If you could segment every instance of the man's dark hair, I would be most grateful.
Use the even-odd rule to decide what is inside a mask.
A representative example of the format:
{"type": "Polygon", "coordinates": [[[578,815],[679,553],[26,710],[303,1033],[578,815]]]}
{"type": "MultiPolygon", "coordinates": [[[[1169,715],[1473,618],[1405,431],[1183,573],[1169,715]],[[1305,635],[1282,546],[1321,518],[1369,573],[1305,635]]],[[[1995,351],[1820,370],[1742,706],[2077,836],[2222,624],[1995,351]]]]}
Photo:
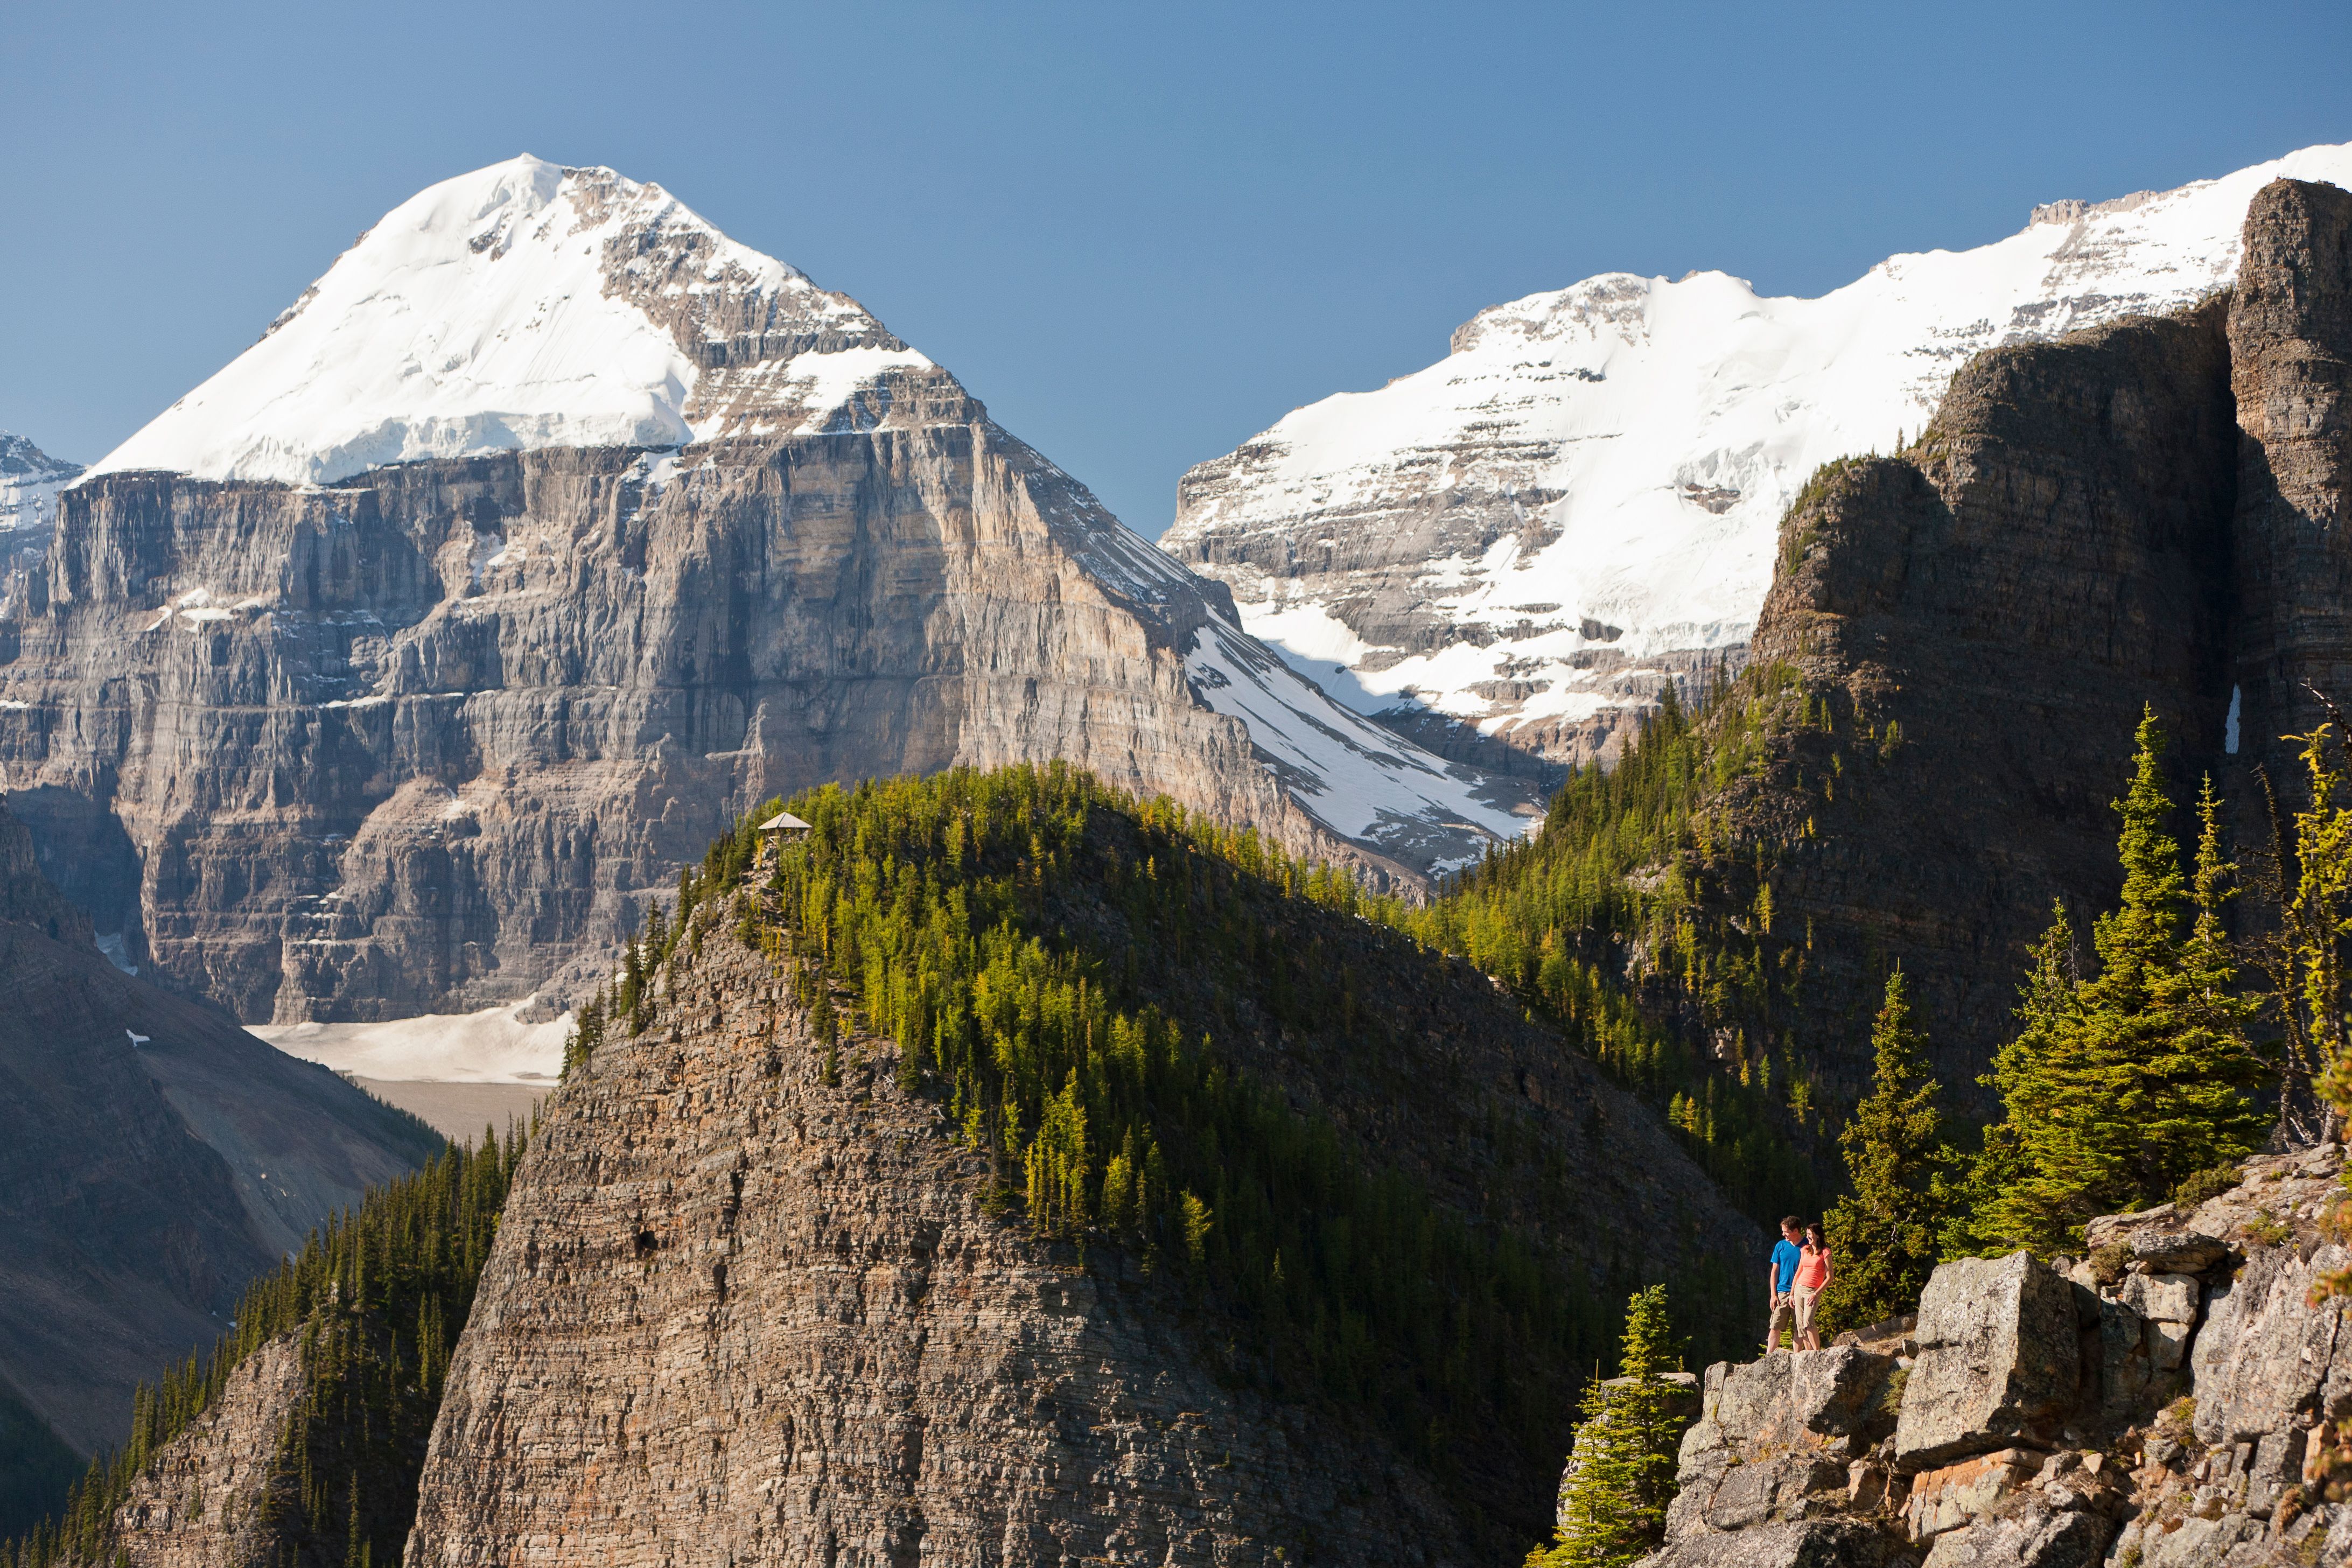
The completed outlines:
{"type": "Polygon", "coordinates": [[[1795,1230],[1801,1231],[1803,1227],[1803,1221],[1797,1215],[1789,1215],[1784,1217],[1780,1223],[1783,1230],[1795,1230]]]}

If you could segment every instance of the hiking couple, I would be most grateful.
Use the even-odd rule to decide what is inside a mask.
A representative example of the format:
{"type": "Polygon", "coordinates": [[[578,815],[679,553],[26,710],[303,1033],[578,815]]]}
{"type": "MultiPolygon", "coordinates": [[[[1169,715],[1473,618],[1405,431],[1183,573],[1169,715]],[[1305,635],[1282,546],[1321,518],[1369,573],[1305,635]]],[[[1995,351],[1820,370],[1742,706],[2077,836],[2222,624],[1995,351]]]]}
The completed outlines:
{"type": "Polygon", "coordinates": [[[1766,1353],[1779,1350],[1784,1321],[1791,1325],[1795,1350],[1816,1350],[1822,1347],[1813,1325],[1818,1296],[1833,1277],[1832,1262],[1821,1223],[1805,1224],[1793,1215],[1781,1220],[1781,1238],[1771,1253],[1768,1281],[1771,1308],[1766,1353]]]}

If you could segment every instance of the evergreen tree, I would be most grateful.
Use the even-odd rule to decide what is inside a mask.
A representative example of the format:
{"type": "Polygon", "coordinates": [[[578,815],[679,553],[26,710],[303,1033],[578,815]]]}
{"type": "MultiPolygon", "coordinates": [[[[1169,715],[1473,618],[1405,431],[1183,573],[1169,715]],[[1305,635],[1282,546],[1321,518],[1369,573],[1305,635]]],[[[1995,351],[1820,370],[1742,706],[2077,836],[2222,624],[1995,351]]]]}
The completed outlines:
{"type": "Polygon", "coordinates": [[[2184,877],[2159,764],[2160,735],[2151,712],[2139,726],[2133,782],[2117,807],[2124,820],[2118,847],[2125,880],[2120,907],[2095,922],[2095,975],[2078,979],[2064,960],[2072,946],[2063,910],[2038,948],[2019,1013],[2021,1032],[1997,1058],[1993,1080],[2004,1098],[2004,1122],[1988,1134],[1988,1155],[2006,1168],[1980,1169],[1972,1185],[1979,1205],[1968,1227],[1976,1250],[2026,1248],[2044,1256],[2079,1245],[2088,1218],[2158,1202],[2187,1174],[2234,1163],[2253,1152],[2265,1129],[2248,1095],[2265,1075],[2245,1037],[2252,1004],[2240,994],[2221,914],[2237,868],[2221,856],[2217,802],[2209,784],[2201,796],[2201,828],[2194,879],[2184,877]]]}
{"type": "Polygon", "coordinates": [[[1875,1064],[1872,1089],[1839,1138],[1852,1189],[1832,1206],[1824,1222],[1836,1268],[1821,1304],[1825,1323],[1853,1325],[1875,1321],[1912,1309],[1938,1257],[1940,1179],[1949,1161],[1936,1101],[1939,1087],[1924,1064],[1926,1038],[1911,1023],[1906,980],[1899,969],[1890,975],[1873,1032],[1875,1064]]]}
{"type": "Polygon", "coordinates": [[[1636,1293],[1629,1300],[1619,1380],[1608,1384],[1596,1376],[1584,1390],[1582,1415],[1561,1492],[1560,1521],[1552,1545],[1529,1553],[1528,1568],[1624,1568],[1656,1549],[1663,1538],[1665,1512],[1675,1495],[1677,1451],[1684,1422],[1673,1410],[1676,1389],[1661,1374],[1676,1363],[1665,1290],[1662,1284],[1636,1293]]]}

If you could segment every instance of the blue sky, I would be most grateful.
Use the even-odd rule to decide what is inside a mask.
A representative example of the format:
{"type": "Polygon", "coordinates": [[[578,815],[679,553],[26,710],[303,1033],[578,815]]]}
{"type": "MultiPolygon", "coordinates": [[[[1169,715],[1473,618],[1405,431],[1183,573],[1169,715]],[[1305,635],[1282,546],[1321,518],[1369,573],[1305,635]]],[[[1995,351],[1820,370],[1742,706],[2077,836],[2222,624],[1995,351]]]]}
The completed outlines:
{"type": "Polygon", "coordinates": [[[733,236],[857,297],[1146,534],[1164,527],[1183,468],[1228,449],[1301,402],[1380,384],[1442,356],[1449,330],[1484,305],[1613,268],[1669,275],[1717,266],[1773,292],[1820,293],[1893,251],[1979,244],[2018,228],[2034,202],[2163,187],[2352,136],[2352,5],[496,5],[15,7],[0,40],[10,221],[0,261],[0,422],[62,456],[91,460],[239,351],[367,224],[425,184],[524,151],[661,183],[733,236]]]}

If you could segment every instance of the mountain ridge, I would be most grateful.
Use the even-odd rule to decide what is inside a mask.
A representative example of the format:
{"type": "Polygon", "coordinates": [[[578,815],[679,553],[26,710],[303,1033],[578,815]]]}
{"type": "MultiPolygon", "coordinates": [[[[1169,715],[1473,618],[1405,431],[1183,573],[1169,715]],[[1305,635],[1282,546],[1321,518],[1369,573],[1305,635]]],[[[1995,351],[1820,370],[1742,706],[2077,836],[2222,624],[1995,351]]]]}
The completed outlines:
{"type": "Polygon", "coordinates": [[[76,899],[144,962],[255,1022],[367,1021],[583,989],[709,837],[751,803],[826,781],[1061,756],[1402,885],[1468,861],[1532,819],[1528,788],[1433,756],[1330,701],[1239,628],[1227,591],[1153,551],[1068,474],[998,426],[962,385],[847,299],[730,241],[656,186],[521,158],[430,187],[363,236],[269,333],[62,491],[58,534],[0,629],[0,782],[76,899]]]}
{"type": "Polygon", "coordinates": [[[1616,752],[1661,685],[1741,658],[1770,584],[1780,517],[1822,461],[1895,447],[1931,417],[1951,373],[1979,350],[2189,303],[2235,277],[2240,225],[2253,191],[2274,175],[2352,184],[2352,145],[2313,147],[2218,179],[2106,201],[2045,203],[2021,231],[1975,249],[1896,255],[1820,299],[1767,299],[1728,274],[1698,270],[1675,282],[1614,272],[1486,308],[1455,331],[1448,358],[1372,392],[1339,394],[1295,411],[1238,448],[1188,472],[1162,548],[1233,586],[1244,625],[1340,699],[1444,753],[1497,765],[1510,748],[1538,773],[1616,752]]]}

